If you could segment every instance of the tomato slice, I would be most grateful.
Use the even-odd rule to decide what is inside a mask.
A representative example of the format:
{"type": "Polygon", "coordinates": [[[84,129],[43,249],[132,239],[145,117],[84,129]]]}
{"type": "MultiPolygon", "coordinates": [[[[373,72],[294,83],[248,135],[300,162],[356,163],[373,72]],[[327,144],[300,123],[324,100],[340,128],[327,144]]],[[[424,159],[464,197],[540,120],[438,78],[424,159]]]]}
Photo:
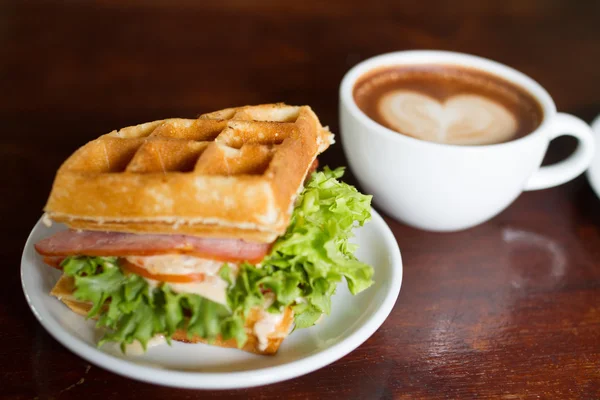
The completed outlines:
{"type": "Polygon", "coordinates": [[[138,266],[124,259],[120,259],[119,263],[122,268],[130,272],[143,277],[150,279],[164,282],[181,283],[202,282],[205,278],[205,273],[198,273],[182,275],[162,274],[153,274],[148,271],[144,268],[138,266]]]}

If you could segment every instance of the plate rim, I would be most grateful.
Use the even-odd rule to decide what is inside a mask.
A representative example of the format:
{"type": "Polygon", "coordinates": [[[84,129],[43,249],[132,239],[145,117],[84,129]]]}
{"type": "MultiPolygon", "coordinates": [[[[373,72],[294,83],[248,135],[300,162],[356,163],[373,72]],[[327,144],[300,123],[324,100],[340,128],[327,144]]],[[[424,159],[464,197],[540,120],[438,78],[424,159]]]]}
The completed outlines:
{"type": "Polygon", "coordinates": [[[39,322],[52,337],[76,355],[95,365],[118,375],[153,384],[171,387],[213,390],[247,388],[265,385],[292,379],[313,372],[338,360],[350,353],[371,337],[385,321],[396,303],[401,288],[403,275],[403,265],[399,246],[390,228],[378,212],[371,207],[372,218],[370,222],[379,225],[382,239],[391,256],[390,280],[391,284],[379,308],[371,315],[367,317],[365,323],[344,339],[333,345],[303,358],[280,365],[243,371],[225,372],[209,372],[175,371],[138,364],[128,360],[119,358],[92,347],[81,339],[74,337],[52,318],[44,318],[37,309],[27,290],[24,276],[26,251],[32,246],[31,237],[43,218],[40,218],[31,230],[22,252],[20,274],[22,289],[29,307],[39,322]]]}

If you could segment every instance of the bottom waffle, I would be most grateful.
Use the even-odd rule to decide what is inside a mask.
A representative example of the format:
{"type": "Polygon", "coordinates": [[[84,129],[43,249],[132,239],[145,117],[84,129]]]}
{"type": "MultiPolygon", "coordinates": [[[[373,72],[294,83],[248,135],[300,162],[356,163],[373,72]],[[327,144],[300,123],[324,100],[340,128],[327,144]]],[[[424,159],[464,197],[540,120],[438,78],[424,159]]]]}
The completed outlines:
{"type": "MultiPolygon", "coordinates": [[[[261,347],[258,338],[254,333],[254,326],[260,317],[261,309],[257,307],[251,310],[246,321],[245,329],[248,339],[245,344],[241,349],[248,352],[264,355],[274,355],[278,350],[282,342],[291,330],[293,323],[293,312],[289,306],[284,311],[284,315],[281,322],[277,325],[275,331],[267,336],[267,343],[265,347],[261,347]]],[[[83,316],[87,316],[91,307],[90,303],[78,301],[73,297],[74,283],[73,278],[63,275],[50,292],[51,295],[56,297],[66,305],[74,312],[83,316]]],[[[183,329],[179,329],[173,334],[172,339],[177,341],[189,343],[208,343],[206,340],[198,336],[188,337],[187,332],[183,329]]],[[[238,348],[237,343],[234,339],[224,340],[219,337],[210,345],[228,348],[238,348]]]]}

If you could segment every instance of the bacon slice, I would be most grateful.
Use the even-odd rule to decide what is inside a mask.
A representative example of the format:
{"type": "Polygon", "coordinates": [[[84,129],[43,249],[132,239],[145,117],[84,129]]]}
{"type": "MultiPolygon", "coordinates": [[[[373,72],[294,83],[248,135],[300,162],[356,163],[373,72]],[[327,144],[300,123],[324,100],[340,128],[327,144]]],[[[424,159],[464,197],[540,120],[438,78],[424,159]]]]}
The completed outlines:
{"type": "Polygon", "coordinates": [[[35,244],[35,250],[44,257],[61,257],[73,255],[102,256],[146,256],[164,254],[187,254],[222,261],[240,262],[245,261],[253,263],[260,262],[270,250],[271,244],[253,243],[235,239],[213,239],[182,235],[146,234],[136,234],[116,232],[82,231],[66,230],[58,233],[35,244]]]}

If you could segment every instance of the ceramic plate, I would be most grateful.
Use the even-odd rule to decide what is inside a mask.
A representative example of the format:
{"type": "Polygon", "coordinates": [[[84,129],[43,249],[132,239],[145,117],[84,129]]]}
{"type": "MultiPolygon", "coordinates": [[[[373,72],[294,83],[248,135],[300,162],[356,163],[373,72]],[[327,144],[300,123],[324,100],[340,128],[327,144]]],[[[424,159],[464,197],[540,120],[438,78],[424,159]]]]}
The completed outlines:
{"type": "Polygon", "coordinates": [[[373,219],[362,228],[356,228],[354,242],[359,245],[358,258],[374,266],[374,286],[356,296],[352,296],[343,282],[332,299],[332,313],[314,327],[293,332],[283,343],[275,356],[261,356],[247,353],[234,349],[228,349],[199,344],[189,344],[174,342],[172,346],[164,345],[151,348],[146,354],[137,356],[122,355],[116,346],[105,346],[99,349],[95,344],[99,335],[94,326],[94,321],[88,321],[72,312],[59,301],[48,294],[60,275],[59,271],[45,265],[32,246],[39,240],[65,227],[57,223],[48,228],[38,221],[28,239],[22,256],[21,275],[23,289],[31,310],[49,333],[67,348],[93,364],[124,376],[147,382],[175,387],[217,389],[251,387],[290,379],[321,368],[341,358],[359,346],[377,330],[393,308],[400,290],[402,277],[402,262],[398,246],[390,230],[382,218],[373,210],[373,219]]]}
{"type": "Polygon", "coordinates": [[[595,192],[598,197],[600,197],[600,115],[592,122],[592,130],[593,130],[596,143],[596,148],[595,155],[588,169],[586,174],[591,186],[595,192]]]}

